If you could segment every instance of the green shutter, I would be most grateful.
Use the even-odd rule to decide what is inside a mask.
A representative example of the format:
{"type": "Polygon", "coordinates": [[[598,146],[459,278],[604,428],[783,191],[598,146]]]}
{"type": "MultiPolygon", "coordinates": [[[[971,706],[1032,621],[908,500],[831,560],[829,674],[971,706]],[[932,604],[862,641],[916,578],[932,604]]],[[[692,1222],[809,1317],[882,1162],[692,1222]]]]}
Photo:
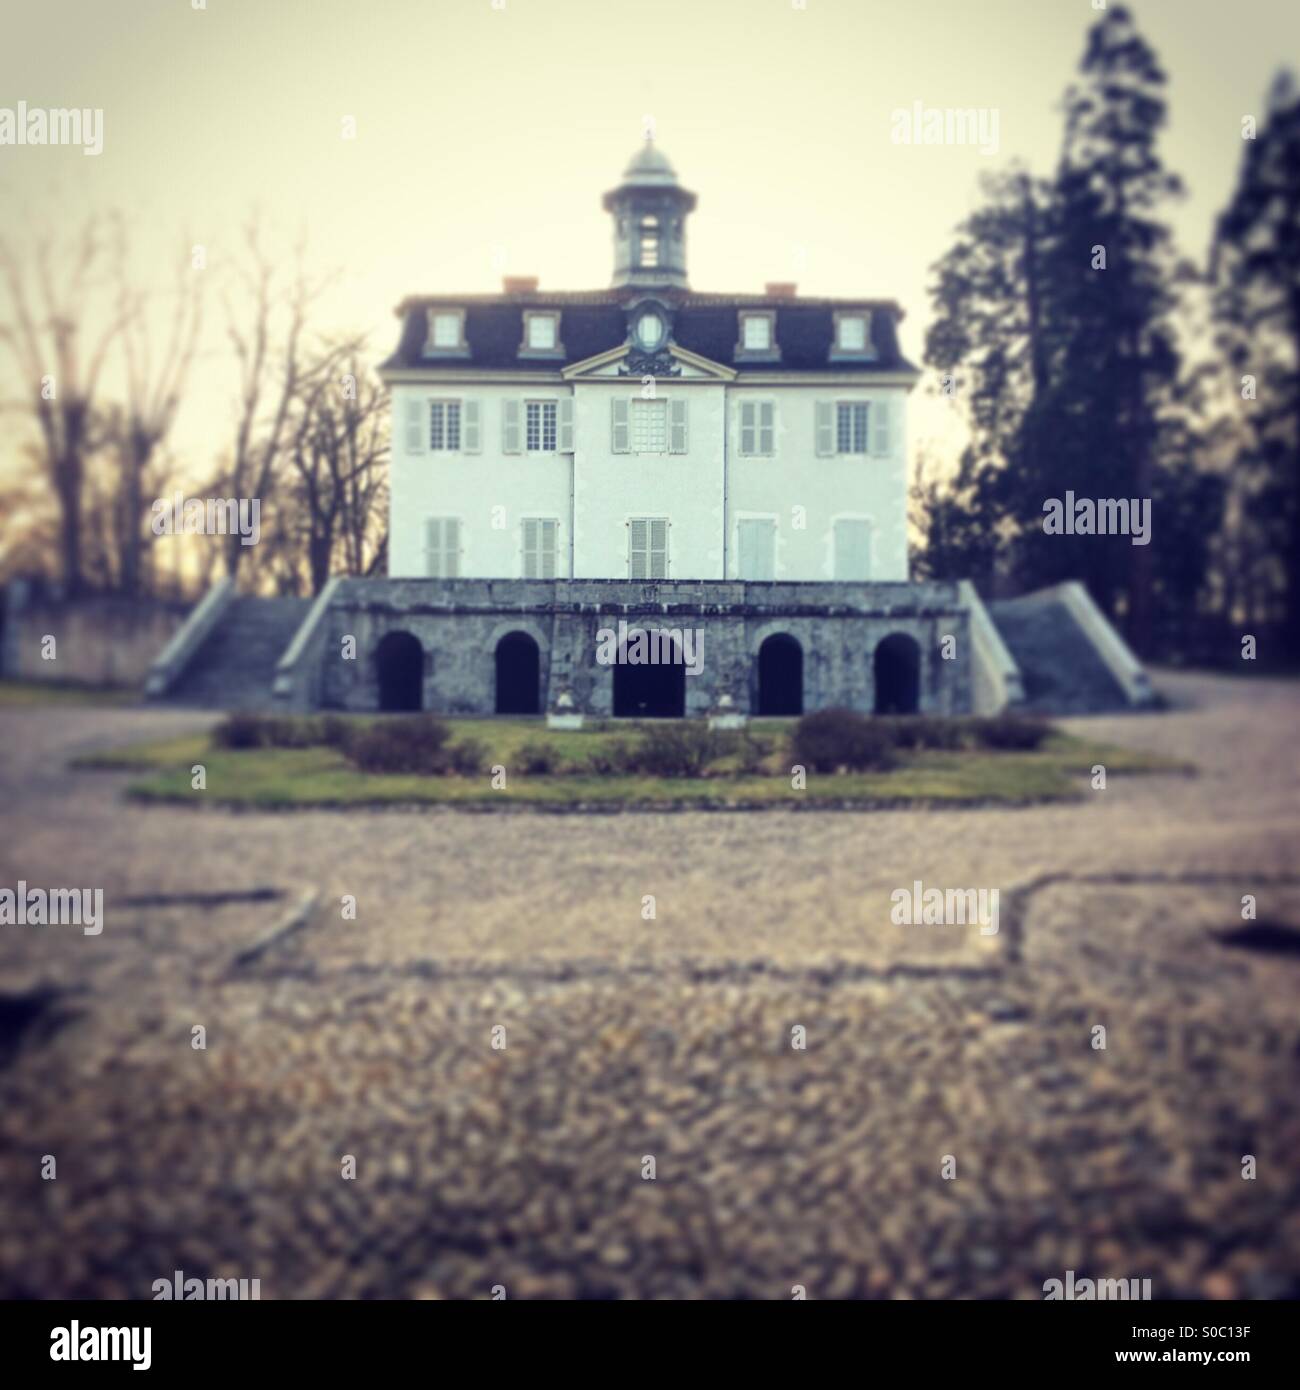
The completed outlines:
{"type": "Polygon", "coordinates": [[[669,402],[669,452],[675,454],[684,454],[688,452],[687,413],[688,401],[682,397],[672,397],[669,402]]]}
{"type": "Polygon", "coordinates": [[[502,452],[508,454],[518,454],[522,451],[521,436],[521,404],[518,399],[508,398],[502,401],[502,452]]]}
{"type": "Polygon", "coordinates": [[[481,452],[480,402],[476,401],[464,401],[462,407],[461,434],[461,447],[463,452],[473,454],[481,452]]]}
{"type": "Polygon", "coordinates": [[[405,404],[405,444],[407,454],[419,455],[425,452],[425,421],[426,401],[420,397],[407,397],[405,404]]]}
{"type": "Polygon", "coordinates": [[[817,456],[828,456],[835,454],[835,402],[820,401],[815,403],[815,447],[817,456]]]}
{"type": "Polygon", "coordinates": [[[648,575],[648,522],[643,519],[634,519],[629,522],[629,579],[646,579],[648,575]]]}
{"type": "Polygon", "coordinates": [[[621,397],[613,397],[611,404],[611,449],[613,453],[628,453],[630,449],[629,399],[621,397]]]}
{"type": "Polygon", "coordinates": [[[891,430],[892,420],[891,402],[883,398],[873,402],[870,412],[871,424],[871,453],[876,456],[886,456],[891,452],[892,444],[891,430]]]}
{"type": "Polygon", "coordinates": [[[764,402],[759,404],[758,414],[757,451],[761,456],[771,456],[775,455],[774,438],[774,421],[775,407],[773,402],[764,402]]]}

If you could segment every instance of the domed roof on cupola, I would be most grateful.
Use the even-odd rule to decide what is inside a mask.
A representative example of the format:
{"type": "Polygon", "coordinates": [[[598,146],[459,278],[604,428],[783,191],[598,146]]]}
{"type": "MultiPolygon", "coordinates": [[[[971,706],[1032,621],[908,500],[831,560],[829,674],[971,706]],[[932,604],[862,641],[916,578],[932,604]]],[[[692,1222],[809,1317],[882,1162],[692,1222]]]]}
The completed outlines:
{"type": "Polygon", "coordinates": [[[624,185],[649,186],[664,186],[677,184],[677,175],[665,154],[655,146],[651,137],[645,143],[632,158],[624,172],[624,185]]]}

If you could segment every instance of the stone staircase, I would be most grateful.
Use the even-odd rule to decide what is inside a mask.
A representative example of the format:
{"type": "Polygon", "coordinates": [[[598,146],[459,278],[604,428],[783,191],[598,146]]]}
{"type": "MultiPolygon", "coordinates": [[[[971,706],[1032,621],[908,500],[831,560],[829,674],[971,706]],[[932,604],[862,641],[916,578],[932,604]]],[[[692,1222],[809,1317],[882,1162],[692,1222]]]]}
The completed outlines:
{"type": "Polygon", "coordinates": [[[1134,704],[1063,597],[1053,589],[1015,599],[987,602],[987,610],[1021,672],[1024,696],[1020,709],[1062,715],[1098,713],[1128,709],[1134,704]]]}
{"type": "Polygon", "coordinates": [[[272,685],[275,668],[312,605],[309,599],[234,597],[215,626],[159,700],[164,703],[188,707],[224,709],[267,709],[273,706],[272,685]]]}

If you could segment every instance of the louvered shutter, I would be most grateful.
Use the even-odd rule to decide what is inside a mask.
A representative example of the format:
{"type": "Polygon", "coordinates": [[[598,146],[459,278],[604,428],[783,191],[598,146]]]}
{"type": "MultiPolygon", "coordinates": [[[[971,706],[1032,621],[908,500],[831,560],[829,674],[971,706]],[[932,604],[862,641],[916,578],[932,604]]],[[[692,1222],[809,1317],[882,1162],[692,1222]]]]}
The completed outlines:
{"type": "Polygon", "coordinates": [[[426,572],[429,577],[442,578],[456,578],[459,574],[459,520],[455,518],[431,518],[426,521],[426,572]]]}
{"type": "Polygon", "coordinates": [[[862,582],[869,579],[870,571],[869,536],[870,532],[869,523],[864,520],[844,520],[835,522],[834,533],[834,566],[835,580],[843,582],[862,582]]]}
{"type": "Polygon", "coordinates": [[[615,453],[630,453],[630,403],[627,398],[615,397],[611,403],[611,450],[615,453]]]}
{"type": "Polygon", "coordinates": [[[502,452],[508,454],[517,454],[522,451],[521,438],[521,404],[519,400],[509,398],[502,401],[502,452]]]}
{"type": "Polygon", "coordinates": [[[522,524],[523,578],[539,578],[540,569],[538,553],[538,533],[540,523],[534,519],[523,519],[522,524]]]}
{"type": "Polygon", "coordinates": [[[738,522],[739,545],[739,577],[744,580],[767,581],[774,579],[774,554],[775,526],[772,521],[764,519],[743,519],[738,522]]]}
{"type": "Polygon", "coordinates": [[[742,456],[753,456],[757,451],[757,440],[756,421],[757,407],[755,402],[742,402],[740,409],[740,452],[742,456]]]}
{"type": "Polygon", "coordinates": [[[648,578],[648,522],[642,519],[632,519],[629,524],[629,577],[634,580],[648,578]]]}
{"type": "Polygon", "coordinates": [[[891,429],[891,403],[883,398],[873,403],[870,410],[871,428],[871,453],[876,456],[887,456],[891,451],[892,446],[891,429]]]}
{"type": "Polygon", "coordinates": [[[650,523],[649,574],[650,579],[666,579],[668,575],[668,522],[664,519],[652,519],[650,523]]]}
{"type": "Polygon", "coordinates": [[[558,524],[553,518],[538,522],[539,577],[543,579],[552,579],[556,578],[557,558],[557,538],[558,524]]]}
{"type": "Polygon", "coordinates": [[[574,453],[574,402],[572,397],[562,397],[558,404],[558,452],[563,453],[574,453]]]}
{"type": "Polygon", "coordinates": [[[448,518],[431,518],[426,521],[426,572],[431,577],[448,577],[447,560],[447,536],[448,518]]]}
{"type": "Polygon", "coordinates": [[[675,397],[669,400],[669,452],[673,454],[684,454],[688,452],[687,410],[688,404],[687,399],[675,397]]]}
{"type": "Polygon", "coordinates": [[[420,397],[407,397],[405,404],[405,435],[406,453],[414,455],[423,454],[425,450],[425,422],[426,402],[420,397]]]}
{"type": "Polygon", "coordinates": [[[472,454],[481,452],[480,402],[475,401],[464,401],[462,409],[461,436],[461,447],[463,452],[472,454]]]}
{"type": "Polygon", "coordinates": [[[775,405],[770,402],[759,403],[758,416],[758,427],[757,452],[763,456],[771,456],[775,454],[774,441],[774,421],[775,405]]]}
{"type": "Polygon", "coordinates": [[[833,402],[815,402],[815,417],[816,455],[821,456],[829,456],[835,453],[835,406],[833,402]]]}

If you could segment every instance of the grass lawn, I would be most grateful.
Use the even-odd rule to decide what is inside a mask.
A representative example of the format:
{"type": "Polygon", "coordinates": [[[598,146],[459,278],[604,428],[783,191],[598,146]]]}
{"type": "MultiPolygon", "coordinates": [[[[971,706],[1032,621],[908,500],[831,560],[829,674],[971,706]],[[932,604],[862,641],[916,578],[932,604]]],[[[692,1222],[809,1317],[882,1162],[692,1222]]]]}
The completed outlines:
{"type": "Polygon", "coordinates": [[[486,809],[587,807],[609,809],[734,808],[1016,804],[1073,799],[1089,794],[1086,778],[1095,763],[1103,764],[1109,773],[1190,772],[1187,767],[1154,756],[1056,733],[1036,752],[901,750],[899,765],[889,771],[830,775],[808,772],[806,789],[792,789],[783,722],[755,721],[749,728],[770,738],[775,748],[760,774],[729,775],[728,759],[718,763],[708,776],[688,779],[616,774],[529,775],[511,770],[523,745],[545,743],[568,760],[578,761],[601,745],[635,735],[636,725],[623,721],[580,731],[552,731],[538,720],[454,720],[452,741],[475,738],[489,749],[488,761],[507,768],[507,787],[494,789],[490,772],[475,777],[366,774],[355,769],[335,747],[230,749],[214,747],[205,733],[108,750],[77,759],[76,767],[147,773],[126,790],[132,799],[266,809],[323,806],[438,804],[486,809]],[[206,790],[191,789],[191,767],[200,762],[206,768],[206,790]]]}
{"type": "Polygon", "coordinates": [[[93,686],[66,682],[45,682],[22,680],[1,680],[0,685],[0,709],[81,706],[122,706],[137,703],[140,698],[139,692],[131,688],[93,686]]]}

